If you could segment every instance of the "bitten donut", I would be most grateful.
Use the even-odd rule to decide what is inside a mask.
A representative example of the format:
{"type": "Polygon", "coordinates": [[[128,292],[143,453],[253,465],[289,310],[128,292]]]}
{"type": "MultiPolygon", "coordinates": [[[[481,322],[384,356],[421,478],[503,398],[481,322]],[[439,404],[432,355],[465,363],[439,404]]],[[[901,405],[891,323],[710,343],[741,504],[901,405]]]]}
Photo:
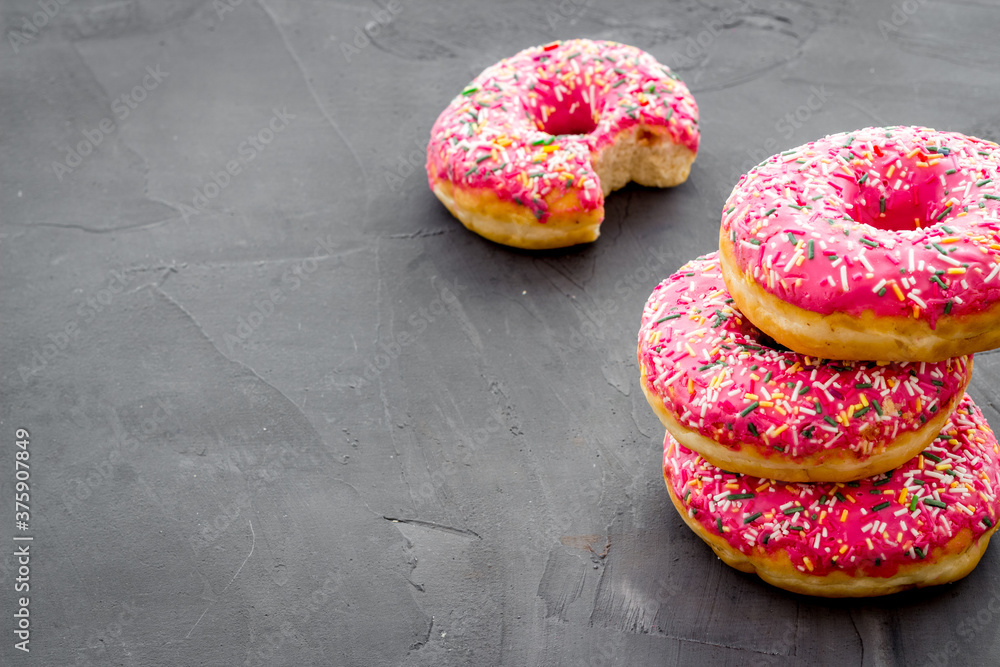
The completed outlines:
{"type": "Polygon", "coordinates": [[[755,572],[768,583],[795,592],[828,597],[876,596],[907,589],[951,582],[966,576],[980,560],[995,529],[1000,505],[998,498],[1000,451],[996,439],[977,407],[966,396],[934,442],[924,452],[892,472],[851,483],[790,484],[725,472],[679,444],[667,434],[664,447],[663,472],[672,501],[687,524],[730,566],[746,572],[755,572]]]}
{"type": "Polygon", "coordinates": [[[638,48],[612,42],[578,39],[529,48],[484,70],[449,105],[434,123],[427,151],[427,172],[431,189],[444,205],[468,228],[495,242],[528,249],[557,248],[596,240],[604,214],[604,197],[631,181],[664,188],[685,182],[699,145],[698,109],[686,86],[669,69],[638,48]]]}
{"type": "Polygon", "coordinates": [[[778,347],[738,310],[723,282],[717,252],[690,262],[655,288],[644,309],[639,335],[638,356],[643,392],[662,422],[680,442],[726,470],[790,481],[848,481],[891,470],[913,457],[940,432],[948,416],[961,399],[972,373],[972,357],[957,357],[940,362],[890,363],[823,360],[778,347]]]}
{"type": "Polygon", "coordinates": [[[887,127],[833,135],[774,156],[742,177],[724,206],[720,247],[724,279],[741,310],[758,326],[783,345],[802,353],[830,358],[934,361],[1000,346],[1000,146],[960,134],[917,127],[887,127]]]}

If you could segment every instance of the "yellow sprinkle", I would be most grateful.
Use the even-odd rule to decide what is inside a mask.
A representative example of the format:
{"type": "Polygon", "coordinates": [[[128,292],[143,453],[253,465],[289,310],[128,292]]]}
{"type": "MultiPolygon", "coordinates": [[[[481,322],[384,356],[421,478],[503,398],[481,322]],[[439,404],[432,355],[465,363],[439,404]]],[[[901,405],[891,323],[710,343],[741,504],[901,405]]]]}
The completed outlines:
{"type": "Polygon", "coordinates": [[[923,470],[925,464],[925,460],[922,454],[918,456],[918,469],[923,470]]]}
{"type": "Polygon", "coordinates": [[[770,486],[770,482],[764,482],[764,483],[755,489],[755,492],[759,493],[764,490],[765,490],[770,486]]]}
{"type": "Polygon", "coordinates": [[[948,462],[944,462],[937,464],[935,467],[938,471],[950,469],[952,468],[952,464],[948,462]]]}
{"type": "Polygon", "coordinates": [[[939,243],[944,244],[948,244],[958,242],[961,238],[954,236],[945,237],[938,240],[939,243]]]}
{"type": "Polygon", "coordinates": [[[874,550],[874,547],[869,537],[866,537],[865,540],[869,550],[874,550]]]}
{"type": "Polygon", "coordinates": [[[962,274],[966,273],[966,267],[951,267],[947,269],[947,273],[953,275],[962,274]]]}
{"type": "Polygon", "coordinates": [[[897,297],[900,301],[904,301],[905,299],[904,295],[896,282],[892,282],[892,286],[895,293],[897,297]]]}
{"type": "Polygon", "coordinates": [[[864,407],[868,407],[869,403],[865,395],[861,393],[860,398],[862,403],[864,407]]]}
{"type": "Polygon", "coordinates": [[[807,567],[810,572],[813,571],[814,568],[812,564],[810,559],[806,556],[805,557],[804,555],[803,560],[807,567]]]}
{"type": "Polygon", "coordinates": [[[922,403],[920,397],[917,397],[915,407],[917,412],[922,412],[922,403]]]}
{"type": "Polygon", "coordinates": [[[818,520],[820,523],[824,520],[827,515],[827,510],[822,510],[818,520]]]}
{"type": "Polygon", "coordinates": [[[908,491],[906,488],[902,488],[899,495],[898,501],[901,505],[905,505],[908,495],[908,491]]]}
{"type": "Polygon", "coordinates": [[[745,393],[745,398],[747,399],[754,400],[758,400],[758,395],[751,393],[745,393]]]}
{"type": "Polygon", "coordinates": [[[894,164],[889,167],[889,168],[886,173],[886,177],[887,179],[891,178],[895,170],[895,164],[894,164]]]}
{"type": "Polygon", "coordinates": [[[848,517],[848,510],[844,509],[841,515],[840,521],[845,523],[848,517]]]}
{"type": "Polygon", "coordinates": [[[857,502],[856,501],[855,498],[851,495],[845,495],[845,496],[852,504],[857,502]]]}
{"type": "Polygon", "coordinates": [[[760,401],[760,407],[773,407],[773,402],[771,401],[760,401]]]}
{"type": "Polygon", "coordinates": [[[772,433],[772,437],[775,437],[779,435],[789,428],[787,423],[784,423],[779,427],[772,433]]]}
{"type": "Polygon", "coordinates": [[[849,548],[847,544],[843,545],[839,551],[840,555],[841,554],[845,553],[848,549],[849,548]]]}
{"type": "Polygon", "coordinates": [[[551,153],[560,149],[560,145],[552,144],[547,146],[543,147],[543,152],[547,153],[551,153]]]}

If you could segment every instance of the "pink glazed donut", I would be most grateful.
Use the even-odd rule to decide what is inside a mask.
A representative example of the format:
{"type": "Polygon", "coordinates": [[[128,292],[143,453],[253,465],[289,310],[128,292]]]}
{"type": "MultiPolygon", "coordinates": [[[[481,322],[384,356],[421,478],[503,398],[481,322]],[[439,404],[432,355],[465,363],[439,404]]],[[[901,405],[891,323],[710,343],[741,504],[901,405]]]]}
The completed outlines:
{"type": "Polygon", "coordinates": [[[726,470],[789,481],[849,481],[891,470],[913,457],[935,438],[962,397],[972,373],[971,355],[935,362],[889,363],[825,360],[780,348],[741,314],[723,283],[717,253],[690,262],[655,288],[644,309],[639,336],[638,354],[643,392],[664,425],[681,443],[726,470]]]}
{"type": "Polygon", "coordinates": [[[936,361],[1000,346],[1000,145],[959,134],[916,127],[888,127],[833,135],[771,157],[741,178],[724,207],[720,240],[720,254],[725,281],[737,305],[755,324],[781,344],[802,353],[829,358],[901,361],[936,361]]]}
{"type": "Polygon", "coordinates": [[[905,589],[952,582],[966,576],[979,562],[996,527],[1000,505],[1000,446],[979,410],[966,395],[933,443],[922,453],[889,473],[850,483],[789,484],[723,471],[677,443],[668,433],[664,445],[663,473],[671,497],[682,518],[727,564],[742,571],[754,572],[771,584],[795,592],[828,597],[880,596],[905,589]]]}
{"type": "Polygon", "coordinates": [[[428,183],[438,198],[466,227],[493,241],[521,248],[536,249],[562,247],[596,240],[604,215],[604,197],[633,180],[644,186],[669,187],[686,181],[699,144],[697,105],[684,83],[650,55],[634,47],[612,42],[577,39],[529,48],[484,70],[447,106],[433,126],[427,152],[428,183]]]}

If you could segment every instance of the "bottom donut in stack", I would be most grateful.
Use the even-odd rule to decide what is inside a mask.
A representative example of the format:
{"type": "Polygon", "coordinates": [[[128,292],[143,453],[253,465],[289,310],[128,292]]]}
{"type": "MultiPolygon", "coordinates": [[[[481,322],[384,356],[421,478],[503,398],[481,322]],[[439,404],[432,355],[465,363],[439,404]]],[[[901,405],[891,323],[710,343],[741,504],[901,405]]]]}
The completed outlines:
{"type": "Polygon", "coordinates": [[[966,394],[931,446],[895,470],[853,482],[789,483],[724,471],[679,444],[668,432],[664,444],[663,473],[671,498],[683,519],[728,565],[746,572],[755,572],[768,583],[794,592],[827,597],[877,596],[912,588],[953,582],[967,575],[980,560],[995,529],[1000,511],[1000,446],[980,411],[966,394]]]}

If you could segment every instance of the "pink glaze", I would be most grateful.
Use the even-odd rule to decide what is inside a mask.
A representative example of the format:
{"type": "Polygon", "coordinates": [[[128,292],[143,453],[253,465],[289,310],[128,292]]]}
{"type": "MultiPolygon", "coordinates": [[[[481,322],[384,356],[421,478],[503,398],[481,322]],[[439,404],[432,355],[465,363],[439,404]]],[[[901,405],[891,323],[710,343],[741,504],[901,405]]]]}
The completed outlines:
{"type": "Polygon", "coordinates": [[[746,446],[765,456],[795,461],[831,448],[849,448],[863,461],[878,445],[919,427],[964,391],[971,373],[970,357],[958,357],[935,363],[911,362],[895,363],[821,360],[778,348],[735,307],[723,281],[717,252],[690,262],[655,288],[644,308],[639,336],[638,361],[646,376],[647,389],[662,400],[665,408],[680,424],[736,451],[746,446]]]}
{"type": "Polygon", "coordinates": [[[784,551],[799,571],[820,577],[836,569],[852,574],[891,577],[901,564],[937,556],[941,548],[962,529],[969,529],[976,540],[995,524],[1000,508],[997,491],[1000,486],[1000,447],[980,411],[966,395],[936,440],[924,452],[892,472],[854,482],[791,484],[726,472],[710,464],[666,435],[664,446],[664,473],[668,484],[690,515],[711,533],[722,536],[732,547],[749,556],[758,548],[769,554],[784,551]]]}
{"type": "Polygon", "coordinates": [[[772,157],[742,177],[724,207],[722,227],[734,244],[737,265],[773,296],[799,307],[824,314],[840,311],[855,315],[869,309],[876,316],[916,317],[933,326],[944,313],[954,316],[979,312],[1000,298],[1000,146],[980,139],[918,127],[888,127],[832,135],[772,157]]]}
{"type": "Polygon", "coordinates": [[[500,199],[529,207],[543,224],[550,217],[546,198],[554,191],[559,195],[575,190],[584,212],[603,206],[602,190],[591,163],[591,154],[614,142],[619,133],[637,126],[665,129],[674,142],[697,151],[699,140],[697,105],[684,83],[647,53],[630,46],[612,42],[577,39],[529,48],[484,70],[443,111],[432,128],[428,151],[427,170],[431,188],[440,179],[468,188],[485,188],[495,191],[500,199]]]}

